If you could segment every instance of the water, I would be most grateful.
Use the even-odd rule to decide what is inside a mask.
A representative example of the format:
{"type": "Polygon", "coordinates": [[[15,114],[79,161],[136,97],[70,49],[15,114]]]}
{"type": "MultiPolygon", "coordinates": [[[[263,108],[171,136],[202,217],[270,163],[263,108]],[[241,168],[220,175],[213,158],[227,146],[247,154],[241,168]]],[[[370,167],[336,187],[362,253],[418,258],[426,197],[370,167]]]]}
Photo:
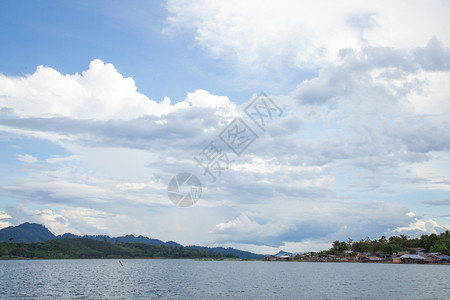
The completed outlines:
{"type": "Polygon", "coordinates": [[[158,298],[181,299],[221,299],[225,298],[238,299],[450,299],[450,266],[440,265],[403,265],[381,264],[336,263],[280,262],[165,260],[139,260],[122,260],[123,268],[117,260],[56,260],[0,261],[0,299],[28,298],[33,299],[153,299],[158,298]]]}

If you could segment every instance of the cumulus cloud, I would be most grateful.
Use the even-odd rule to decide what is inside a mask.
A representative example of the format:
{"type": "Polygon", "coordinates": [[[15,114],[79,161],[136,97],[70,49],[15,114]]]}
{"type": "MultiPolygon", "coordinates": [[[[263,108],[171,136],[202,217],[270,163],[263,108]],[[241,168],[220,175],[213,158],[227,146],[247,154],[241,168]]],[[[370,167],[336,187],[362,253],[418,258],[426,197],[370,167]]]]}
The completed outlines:
{"type": "Polygon", "coordinates": [[[199,89],[192,92],[187,93],[186,101],[197,107],[208,108],[208,107],[213,108],[233,106],[228,97],[224,96],[216,96],[211,94],[207,91],[199,89]]]}
{"type": "Polygon", "coordinates": [[[213,95],[204,90],[199,89],[188,93],[185,100],[172,105],[170,99],[166,97],[160,102],[153,101],[144,95],[138,92],[134,80],[130,78],[124,78],[115,68],[112,64],[96,59],[89,64],[89,69],[84,71],[80,74],[62,74],[56,70],[49,67],[39,66],[34,73],[23,77],[8,77],[0,74],[0,101],[2,112],[22,118],[53,118],[79,120],[95,120],[99,121],[126,120],[141,118],[145,116],[152,116],[159,117],[190,106],[202,108],[223,108],[234,109],[233,105],[227,97],[213,95]]]}
{"type": "MultiPolygon", "coordinates": [[[[189,92],[184,100],[172,105],[170,99],[166,98],[160,102],[156,102],[137,92],[133,79],[124,77],[110,64],[106,64],[97,59],[90,63],[89,69],[79,74],[62,74],[48,67],[39,66],[35,73],[22,77],[8,77],[0,74],[0,106],[7,107],[11,114],[4,118],[0,118],[0,124],[7,131],[50,140],[59,143],[70,143],[85,144],[90,146],[111,144],[116,147],[144,148],[157,147],[155,140],[164,141],[166,147],[179,148],[175,143],[185,144],[183,138],[204,138],[201,134],[208,133],[212,134],[236,115],[236,105],[224,96],[214,95],[204,90],[189,92]]],[[[190,145],[198,144],[194,139],[190,145]]],[[[25,160],[24,156],[17,157],[25,160]]]]}
{"type": "MultiPolygon", "coordinates": [[[[318,77],[304,81],[299,85],[295,95],[301,102],[321,104],[333,100],[360,101],[366,105],[372,103],[383,101],[383,104],[392,106],[392,102],[402,100],[411,94],[423,94],[423,90],[428,85],[434,83],[436,78],[429,78],[433,73],[450,70],[449,65],[442,62],[450,59],[450,49],[443,46],[437,38],[433,37],[425,47],[409,48],[402,49],[390,47],[364,47],[360,50],[349,48],[341,49],[339,54],[340,60],[321,69],[318,77]]],[[[428,90],[436,92],[436,87],[428,90]]],[[[438,91],[445,87],[441,86],[438,91]]]]}
{"type": "Polygon", "coordinates": [[[297,109],[311,107],[308,127],[314,129],[315,137],[297,140],[289,143],[306,157],[307,161],[314,164],[340,164],[344,169],[351,165],[357,169],[366,169],[370,174],[361,175],[355,181],[353,186],[366,187],[370,190],[395,191],[398,187],[388,185],[396,183],[416,185],[448,189],[448,172],[438,165],[448,163],[449,136],[447,132],[448,124],[447,115],[449,111],[448,84],[443,83],[450,80],[448,69],[444,71],[445,65],[424,64],[423,61],[432,61],[447,57],[449,49],[442,46],[434,37],[425,47],[417,47],[409,49],[400,49],[381,47],[364,48],[359,51],[348,49],[341,51],[342,61],[325,66],[314,79],[303,81],[293,95],[301,104],[297,109]],[[416,53],[431,53],[428,59],[416,53]],[[428,49],[440,49],[434,52],[428,49]]]}
{"type": "MultiPolygon", "coordinates": [[[[415,218],[413,222],[412,222],[407,226],[395,228],[394,232],[398,233],[407,234],[416,237],[425,234],[439,233],[446,230],[450,230],[450,226],[444,225],[440,225],[435,221],[431,219],[426,221],[420,220],[419,218],[415,218]]],[[[412,217],[416,216],[412,213],[412,217]]]]}
{"type": "Polygon", "coordinates": [[[75,234],[79,234],[79,231],[70,225],[67,218],[61,214],[56,213],[50,209],[34,210],[28,208],[22,205],[13,206],[7,207],[6,211],[10,215],[11,223],[18,225],[25,222],[36,223],[42,224],[48,228],[54,235],[62,234],[67,232],[71,232],[75,234]]]}
{"type": "Polygon", "coordinates": [[[48,118],[53,117],[63,117],[87,120],[88,119],[106,120],[117,119],[130,119],[148,115],[160,116],[178,108],[177,104],[171,107],[168,97],[159,103],[152,100],[137,91],[134,80],[130,78],[124,78],[115,68],[112,64],[106,64],[97,58],[91,62],[88,69],[80,74],[62,74],[56,70],[49,67],[39,66],[34,73],[23,77],[8,77],[0,74],[0,100],[3,108],[12,108],[8,111],[21,118],[38,117],[48,118]]]}

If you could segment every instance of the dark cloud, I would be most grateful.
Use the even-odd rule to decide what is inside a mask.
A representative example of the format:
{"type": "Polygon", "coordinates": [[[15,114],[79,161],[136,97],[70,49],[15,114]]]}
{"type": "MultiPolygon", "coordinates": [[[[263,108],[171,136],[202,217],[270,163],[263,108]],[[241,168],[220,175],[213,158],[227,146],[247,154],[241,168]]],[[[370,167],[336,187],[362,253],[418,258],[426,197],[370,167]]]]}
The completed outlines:
{"type": "Polygon", "coordinates": [[[170,148],[191,148],[210,138],[221,129],[221,118],[210,108],[192,108],[160,117],[148,116],[131,120],[112,120],[108,121],[90,120],[81,120],[62,117],[52,118],[42,118],[0,119],[0,125],[18,129],[55,133],[68,137],[77,138],[77,143],[89,146],[107,146],[162,150],[170,148]],[[204,133],[205,129],[209,129],[209,133],[204,133]]]}
{"type": "Polygon", "coordinates": [[[422,203],[434,206],[450,206],[450,198],[445,198],[447,199],[433,200],[426,200],[422,202],[422,203]]]}
{"type": "Polygon", "coordinates": [[[14,111],[12,108],[7,107],[3,107],[1,108],[0,109],[0,116],[4,117],[6,116],[13,115],[14,111]]]}
{"type": "MultiPolygon", "coordinates": [[[[368,237],[377,238],[382,234],[390,233],[399,226],[407,226],[414,218],[406,216],[408,209],[396,204],[392,204],[380,201],[358,202],[338,202],[324,201],[320,202],[304,201],[296,205],[292,202],[281,201],[276,203],[277,208],[272,208],[270,217],[261,213],[259,218],[242,215],[223,225],[216,228],[215,232],[219,237],[218,242],[225,242],[248,243],[258,245],[269,245],[277,248],[288,242],[300,242],[312,239],[317,240],[326,239],[330,241],[335,239],[344,240],[350,237],[356,240],[368,237]],[[288,209],[289,213],[283,212],[283,209],[288,209]],[[294,218],[295,214],[299,217],[294,218]]],[[[255,212],[261,209],[255,207],[255,212]]]]}
{"type": "Polygon", "coordinates": [[[409,151],[417,153],[427,153],[433,151],[450,151],[450,131],[447,129],[450,128],[450,123],[446,121],[436,121],[432,122],[429,120],[423,118],[419,120],[398,120],[395,122],[384,127],[383,132],[399,144],[403,145],[409,151]]]}
{"type": "Polygon", "coordinates": [[[445,48],[440,40],[435,36],[427,43],[426,47],[413,49],[412,52],[415,59],[418,63],[424,70],[435,71],[446,71],[450,70],[450,48],[445,48]]]}

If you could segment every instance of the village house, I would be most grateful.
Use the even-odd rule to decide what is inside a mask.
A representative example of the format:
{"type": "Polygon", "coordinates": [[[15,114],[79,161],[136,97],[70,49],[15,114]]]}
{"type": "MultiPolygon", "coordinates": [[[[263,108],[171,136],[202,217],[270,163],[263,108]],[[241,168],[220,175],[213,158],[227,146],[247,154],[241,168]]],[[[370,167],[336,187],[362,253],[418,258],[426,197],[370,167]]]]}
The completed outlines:
{"type": "Polygon", "coordinates": [[[293,261],[294,259],[295,258],[289,255],[279,255],[281,256],[277,256],[277,260],[282,261],[293,261]]]}
{"type": "Polygon", "coordinates": [[[265,261],[293,261],[294,259],[294,257],[289,255],[283,254],[281,255],[269,255],[265,257],[265,261]]]}
{"type": "Polygon", "coordinates": [[[269,255],[265,257],[265,261],[276,261],[276,256],[274,255],[269,255]]]}
{"type": "Polygon", "coordinates": [[[334,255],[319,255],[317,259],[318,262],[333,262],[344,261],[348,261],[348,259],[346,258],[341,257],[334,255]]]}
{"type": "Polygon", "coordinates": [[[414,249],[416,252],[416,254],[423,255],[421,254],[425,254],[426,249],[424,248],[414,248],[414,249]]]}
{"type": "Polygon", "coordinates": [[[415,254],[405,254],[399,257],[402,263],[419,263],[421,264],[428,263],[427,259],[423,256],[415,254]]]}
{"type": "Polygon", "coordinates": [[[441,253],[435,252],[431,253],[428,253],[427,256],[433,263],[444,264],[450,264],[450,256],[441,253]]]}
{"type": "Polygon", "coordinates": [[[378,262],[382,262],[383,260],[383,259],[375,255],[373,255],[370,253],[357,253],[356,257],[356,261],[367,263],[367,262],[371,262],[373,263],[378,262]]]}

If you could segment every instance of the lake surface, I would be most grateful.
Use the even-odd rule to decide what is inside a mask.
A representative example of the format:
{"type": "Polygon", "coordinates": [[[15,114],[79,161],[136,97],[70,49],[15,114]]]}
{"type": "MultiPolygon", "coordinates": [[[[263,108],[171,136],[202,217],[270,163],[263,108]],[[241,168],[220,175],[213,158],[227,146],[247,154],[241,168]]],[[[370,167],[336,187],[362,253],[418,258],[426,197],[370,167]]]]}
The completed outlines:
{"type": "Polygon", "coordinates": [[[34,299],[153,299],[157,298],[184,299],[188,298],[197,299],[221,299],[225,298],[238,299],[450,299],[450,265],[404,265],[380,264],[287,262],[231,261],[215,261],[137,259],[133,260],[121,260],[123,268],[117,260],[28,260],[0,261],[0,299],[34,299]]]}

